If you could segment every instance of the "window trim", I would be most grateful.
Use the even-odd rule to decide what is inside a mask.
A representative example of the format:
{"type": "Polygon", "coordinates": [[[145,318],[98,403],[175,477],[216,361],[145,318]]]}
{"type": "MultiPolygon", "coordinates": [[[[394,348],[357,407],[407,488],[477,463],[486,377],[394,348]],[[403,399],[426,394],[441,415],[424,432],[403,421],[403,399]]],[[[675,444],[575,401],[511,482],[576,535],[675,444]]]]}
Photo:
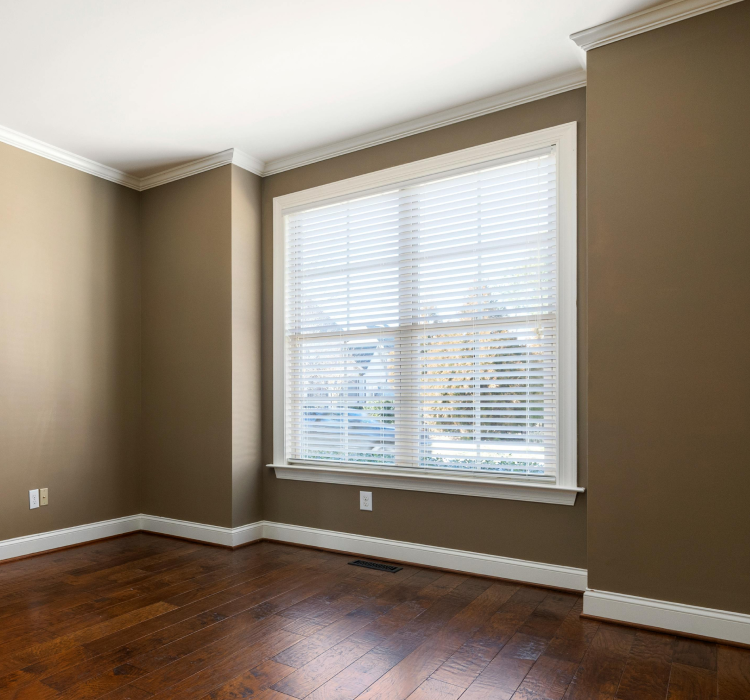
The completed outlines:
{"type": "Polygon", "coordinates": [[[273,462],[267,466],[275,469],[277,478],[489,497],[573,505],[577,494],[586,490],[577,485],[577,313],[576,300],[577,266],[577,122],[572,122],[549,128],[409,163],[273,198],[273,462]],[[558,334],[559,391],[558,396],[558,478],[556,484],[540,484],[483,475],[459,475],[411,469],[288,463],[285,453],[285,400],[286,364],[284,334],[285,250],[284,215],[295,209],[415,179],[523,153],[548,146],[556,146],[557,156],[558,334]]]}

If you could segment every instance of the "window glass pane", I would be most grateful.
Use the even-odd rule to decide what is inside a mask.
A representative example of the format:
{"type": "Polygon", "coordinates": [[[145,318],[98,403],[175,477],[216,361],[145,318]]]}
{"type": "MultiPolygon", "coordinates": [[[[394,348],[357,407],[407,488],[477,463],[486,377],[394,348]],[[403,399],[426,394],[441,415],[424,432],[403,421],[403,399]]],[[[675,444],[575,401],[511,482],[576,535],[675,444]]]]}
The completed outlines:
{"type": "Polygon", "coordinates": [[[464,171],[286,215],[286,450],[290,460],[312,461],[482,473],[530,479],[555,480],[557,467],[558,373],[557,340],[557,225],[556,160],[553,148],[464,171]]]}
{"type": "Polygon", "coordinates": [[[289,351],[292,360],[289,364],[290,388],[287,399],[287,423],[290,428],[287,439],[299,459],[395,465],[395,390],[393,358],[394,337],[371,335],[336,336],[308,338],[303,335],[289,351]]]}

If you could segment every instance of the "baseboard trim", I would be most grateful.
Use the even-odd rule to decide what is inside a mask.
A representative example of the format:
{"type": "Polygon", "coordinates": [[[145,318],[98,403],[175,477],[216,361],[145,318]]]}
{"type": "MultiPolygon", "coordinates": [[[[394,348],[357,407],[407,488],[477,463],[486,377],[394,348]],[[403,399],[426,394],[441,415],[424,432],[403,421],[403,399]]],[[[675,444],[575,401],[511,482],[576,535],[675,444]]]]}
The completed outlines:
{"type": "Polygon", "coordinates": [[[264,522],[264,538],[288,543],[363,555],[371,557],[472,574],[570,590],[581,591],[586,589],[587,570],[550,564],[514,559],[498,556],[359,535],[279,523],[264,522]]]}
{"type": "Polygon", "coordinates": [[[264,539],[408,563],[417,565],[576,591],[586,590],[587,572],[581,569],[419,544],[273,522],[262,521],[235,528],[229,528],[143,514],[87,525],[0,542],[0,560],[15,558],[129,532],[141,531],[230,548],[240,547],[264,539]]]}
{"type": "Polygon", "coordinates": [[[258,522],[235,528],[223,527],[142,514],[139,516],[141,524],[140,529],[144,531],[176,537],[189,540],[233,548],[245,545],[263,538],[263,522],[258,522]]]}
{"type": "Polygon", "coordinates": [[[595,590],[587,590],[584,595],[583,614],[588,617],[618,622],[708,639],[726,641],[745,646],[750,645],[750,615],[633,596],[611,592],[595,590]]]}
{"type": "Polygon", "coordinates": [[[93,541],[112,537],[141,530],[140,515],[134,515],[121,518],[93,523],[0,541],[0,561],[22,558],[32,555],[65,548],[93,541]]]}
{"type": "Polygon", "coordinates": [[[584,591],[583,616],[745,646],[750,646],[750,615],[596,590],[587,589],[587,571],[582,569],[354,534],[266,521],[261,521],[235,528],[229,528],[142,514],[0,541],[0,562],[17,559],[140,531],[231,548],[241,547],[256,541],[269,540],[446,570],[515,581],[561,589],[584,591]]]}

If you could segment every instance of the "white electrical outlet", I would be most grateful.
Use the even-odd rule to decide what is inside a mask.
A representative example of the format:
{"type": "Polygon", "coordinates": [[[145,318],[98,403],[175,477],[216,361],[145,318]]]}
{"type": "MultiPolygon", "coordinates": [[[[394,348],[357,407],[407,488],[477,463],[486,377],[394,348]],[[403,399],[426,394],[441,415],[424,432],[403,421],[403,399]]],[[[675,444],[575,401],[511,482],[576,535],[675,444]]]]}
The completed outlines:
{"type": "Polygon", "coordinates": [[[34,509],[39,507],[39,489],[34,489],[29,491],[29,500],[30,506],[29,504],[30,509],[34,509]]]}
{"type": "Polygon", "coordinates": [[[372,493],[370,492],[360,491],[360,510],[372,511],[372,493]]]}

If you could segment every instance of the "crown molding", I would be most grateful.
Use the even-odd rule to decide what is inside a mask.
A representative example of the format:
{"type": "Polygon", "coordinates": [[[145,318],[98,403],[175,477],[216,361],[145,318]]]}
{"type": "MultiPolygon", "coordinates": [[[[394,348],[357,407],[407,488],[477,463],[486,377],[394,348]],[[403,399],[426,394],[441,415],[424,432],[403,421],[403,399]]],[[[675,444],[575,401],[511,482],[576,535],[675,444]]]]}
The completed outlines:
{"type": "Polygon", "coordinates": [[[674,23],[736,3],[743,0],[672,0],[672,1],[574,33],[569,37],[579,46],[586,51],[633,36],[674,23]]]}
{"type": "Polygon", "coordinates": [[[270,175],[367,148],[423,132],[499,111],[581,87],[586,86],[586,71],[581,70],[476,101],[349,139],[306,151],[293,155],[272,160],[266,163],[263,176],[270,175]]]}
{"type": "Polygon", "coordinates": [[[140,179],[134,176],[70,152],[8,128],[0,126],[0,141],[23,150],[30,152],[56,162],[136,190],[140,190],[140,179]]]}
{"type": "Polygon", "coordinates": [[[188,177],[219,167],[229,164],[234,164],[243,169],[261,176],[264,172],[264,166],[263,162],[237,149],[231,148],[224,151],[148,176],[139,179],[139,187],[141,191],[149,189],[180,179],[188,177]]]}
{"type": "MultiPolygon", "coordinates": [[[[585,86],[586,82],[586,70],[580,70],[570,73],[362,135],[273,160],[265,163],[237,149],[232,148],[158,173],[141,178],[77,155],[7,128],[0,126],[0,141],[85,172],[139,191],[148,189],[231,163],[258,176],[266,176],[303,166],[516,106],[585,86]]],[[[666,3],[572,34],[570,38],[585,51],[614,42],[742,1],[738,0],[673,0],[666,3]]]]}
{"type": "Polygon", "coordinates": [[[235,148],[229,149],[141,178],[82,157],[20,133],[0,126],[0,141],[85,172],[140,191],[149,189],[231,163],[258,176],[267,176],[448,125],[586,86],[586,71],[580,70],[520,88],[356,137],[274,160],[266,163],[235,148]]]}
{"type": "Polygon", "coordinates": [[[177,180],[181,179],[232,163],[234,149],[227,149],[227,150],[207,156],[203,158],[141,178],[139,188],[141,191],[153,188],[177,180]]]}
{"type": "Polygon", "coordinates": [[[255,174],[261,176],[265,175],[265,170],[266,164],[262,161],[237,149],[233,149],[233,156],[232,163],[237,166],[247,171],[255,174]]]}
{"type": "Polygon", "coordinates": [[[0,126],[0,141],[12,146],[78,170],[139,191],[148,189],[231,163],[243,169],[262,176],[264,168],[263,162],[237,149],[230,149],[148,176],[141,178],[75,154],[8,128],[0,126]]]}

